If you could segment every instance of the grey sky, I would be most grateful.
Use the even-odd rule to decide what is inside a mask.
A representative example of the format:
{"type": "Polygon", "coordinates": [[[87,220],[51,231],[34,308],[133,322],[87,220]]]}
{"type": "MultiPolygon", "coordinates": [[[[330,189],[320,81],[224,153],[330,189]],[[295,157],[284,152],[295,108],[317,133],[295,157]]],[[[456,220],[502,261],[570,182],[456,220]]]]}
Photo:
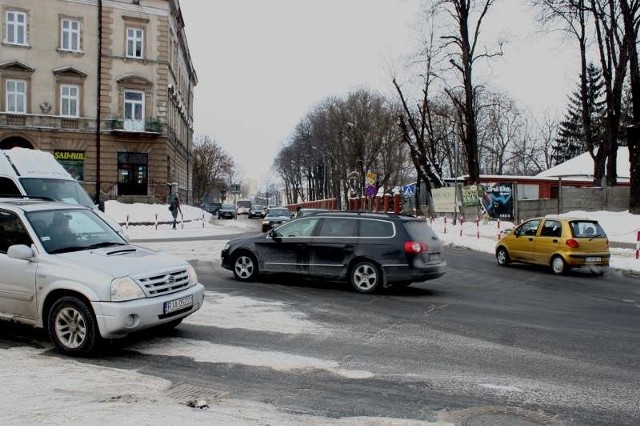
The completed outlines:
{"type": "MultiPolygon", "coordinates": [[[[300,120],[319,102],[332,95],[341,96],[362,87],[394,95],[388,67],[416,49],[417,23],[423,0],[181,0],[189,44],[199,80],[195,95],[195,133],[212,136],[234,159],[244,177],[266,180],[274,157],[300,120]]],[[[520,0],[498,0],[485,28],[496,28],[510,40],[503,58],[478,71],[478,76],[486,79],[493,88],[504,91],[539,116],[545,111],[563,109],[568,91],[573,87],[577,75],[572,44],[560,45],[558,34],[544,34],[520,0]]]]}

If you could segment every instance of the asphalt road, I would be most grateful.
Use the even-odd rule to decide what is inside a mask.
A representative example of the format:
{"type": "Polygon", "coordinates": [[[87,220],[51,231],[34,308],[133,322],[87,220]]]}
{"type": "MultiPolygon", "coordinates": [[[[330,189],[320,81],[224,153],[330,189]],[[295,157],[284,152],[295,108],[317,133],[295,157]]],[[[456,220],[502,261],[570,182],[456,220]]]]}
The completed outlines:
{"type": "MultiPolygon", "coordinates": [[[[498,267],[492,255],[447,247],[448,272],[443,278],[375,295],[355,294],[344,284],[277,277],[255,283],[239,283],[217,265],[203,267],[197,272],[208,291],[284,303],[332,332],[317,334],[289,334],[197,326],[184,323],[169,335],[255,350],[285,352],[296,356],[336,361],[341,370],[312,369],[288,371],[240,364],[199,361],[189,358],[142,354],[130,349],[129,343],[157,336],[138,335],[113,347],[109,356],[83,360],[87,363],[139,371],[229,397],[264,402],[285,411],[336,418],[357,416],[384,417],[432,421],[445,419],[465,425],[496,424],[640,425],[639,389],[640,377],[640,281],[610,270],[603,278],[579,272],[557,277],[544,268],[521,266],[498,267]]],[[[22,338],[0,332],[0,347],[38,343],[39,335],[22,338]]]]}

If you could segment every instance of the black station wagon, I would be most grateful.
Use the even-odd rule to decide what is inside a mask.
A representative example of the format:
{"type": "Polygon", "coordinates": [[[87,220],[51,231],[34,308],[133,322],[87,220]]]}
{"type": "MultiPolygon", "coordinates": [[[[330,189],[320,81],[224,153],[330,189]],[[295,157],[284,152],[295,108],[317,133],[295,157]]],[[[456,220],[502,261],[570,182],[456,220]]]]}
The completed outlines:
{"type": "Polygon", "coordinates": [[[348,281],[356,292],[369,293],[391,286],[407,286],[414,282],[419,282],[440,277],[445,273],[446,265],[443,254],[443,244],[424,219],[387,213],[347,212],[337,212],[327,211],[293,220],[263,234],[235,239],[228,242],[221,252],[222,267],[233,271],[235,278],[241,281],[254,281],[260,274],[279,273],[295,274],[334,281],[348,281]]]}

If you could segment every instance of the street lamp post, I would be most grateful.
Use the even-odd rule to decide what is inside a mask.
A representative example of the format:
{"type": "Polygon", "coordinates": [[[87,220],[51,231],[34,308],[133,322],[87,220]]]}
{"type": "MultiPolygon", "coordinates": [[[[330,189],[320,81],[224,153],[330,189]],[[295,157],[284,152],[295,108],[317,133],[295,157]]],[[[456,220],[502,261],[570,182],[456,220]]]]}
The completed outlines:
{"type": "MultiPolygon", "coordinates": [[[[359,157],[357,160],[360,164],[359,173],[360,171],[360,179],[358,191],[360,197],[366,196],[366,172],[365,167],[366,149],[365,138],[361,137],[361,145],[358,144],[358,140],[350,141],[358,147],[358,153],[359,157]]],[[[355,138],[357,132],[361,132],[361,129],[355,124],[351,122],[347,122],[346,125],[353,134],[355,138]]]]}
{"type": "Polygon", "coordinates": [[[457,188],[458,166],[458,140],[456,137],[454,147],[454,196],[453,219],[453,225],[457,225],[457,188]]]}
{"type": "MultiPolygon", "coordinates": [[[[326,153],[323,149],[322,151],[323,163],[323,179],[322,198],[326,198],[327,179],[326,176],[326,153]]],[[[312,149],[317,151],[321,151],[317,146],[313,145],[311,147],[312,149]]]]}

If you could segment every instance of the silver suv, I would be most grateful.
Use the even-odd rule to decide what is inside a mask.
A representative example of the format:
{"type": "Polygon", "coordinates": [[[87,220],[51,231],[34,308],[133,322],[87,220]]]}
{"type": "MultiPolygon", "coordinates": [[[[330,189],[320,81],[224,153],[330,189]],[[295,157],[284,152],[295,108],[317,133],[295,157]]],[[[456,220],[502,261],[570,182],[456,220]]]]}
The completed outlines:
{"type": "Polygon", "coordinates": [[[74,356],[86,355],[98,349],[102,340],[120,338],[136,331],[153,327],[175,327],[187,316],[195,312],[203,305],[204,287],[199,283],[194,268],[185,261],[169,255],[131,245],[91,209],[66,203],[24,199],[2,199],[0,206],[0,317],[46,329],[55,347],[62,352],[74,356]]]}

